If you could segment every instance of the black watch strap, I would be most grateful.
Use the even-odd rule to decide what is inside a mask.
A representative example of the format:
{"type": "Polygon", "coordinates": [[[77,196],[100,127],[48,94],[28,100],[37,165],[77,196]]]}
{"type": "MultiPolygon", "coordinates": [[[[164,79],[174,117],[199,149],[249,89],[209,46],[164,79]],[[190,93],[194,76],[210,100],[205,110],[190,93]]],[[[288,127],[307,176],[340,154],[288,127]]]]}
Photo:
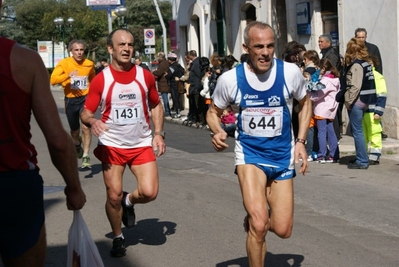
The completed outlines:
{"type": "Polygon", "coordinates": [[[296,138],[295,143],[299,143],[298,142],[303,144],[306,145],[307,144],[307,140],[306,139],[296,138]]]}

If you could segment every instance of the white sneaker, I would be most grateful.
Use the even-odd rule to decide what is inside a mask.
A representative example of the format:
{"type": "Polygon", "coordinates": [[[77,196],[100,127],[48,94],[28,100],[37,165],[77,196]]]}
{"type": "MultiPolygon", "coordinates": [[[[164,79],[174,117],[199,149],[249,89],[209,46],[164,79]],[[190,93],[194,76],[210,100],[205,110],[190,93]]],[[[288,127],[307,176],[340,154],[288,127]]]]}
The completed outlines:
{"type": "MultiPolygon", "coordinates": [[[[309,155],[307,160],[308,162],[312,162],[313,160],[314,159],[310,156],[309,155]]],[[[303,161],[302,157],[301,159],[300,157],[299,161],[303,161]]]]}

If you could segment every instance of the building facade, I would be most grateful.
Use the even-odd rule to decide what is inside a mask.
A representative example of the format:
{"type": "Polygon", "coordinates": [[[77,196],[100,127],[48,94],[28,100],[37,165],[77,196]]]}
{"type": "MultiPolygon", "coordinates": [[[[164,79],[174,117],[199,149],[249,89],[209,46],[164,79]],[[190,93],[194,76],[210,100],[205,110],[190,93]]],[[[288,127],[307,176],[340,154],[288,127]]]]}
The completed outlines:
{"type": "Polygon", "coordinates": [[[388,90],[387,106],[383,118],[383,127],[389,137],[399,139],[399,91],[398,87],[399,77],[399,29],[398,25],[399,5],[398,0],[273,0],[173,0],[173,24],[176,28],[171,47],[180,57],[182,63],[185,51],[196,50],[199,56],[205,56],[209,57],[214,53],[221,55],[233,54],[238,60],[243,52],[242,46],[244,29],[249,22],[256,20],[266,22],[272,26],[276,34],[276,48],[275,57],[281,58],[282,51],[287,42],[294,40],[304,44],[306,48],[321,51],[318,47],[318,38],[321,34],[328,33],[333,37],[333,44],[344,56],[347,42],[354,36],[355,29],[359,27],[366,28],[368,32],[367,41],[375,44],[379,47],[382,57],[384,73],[388,90]]]}

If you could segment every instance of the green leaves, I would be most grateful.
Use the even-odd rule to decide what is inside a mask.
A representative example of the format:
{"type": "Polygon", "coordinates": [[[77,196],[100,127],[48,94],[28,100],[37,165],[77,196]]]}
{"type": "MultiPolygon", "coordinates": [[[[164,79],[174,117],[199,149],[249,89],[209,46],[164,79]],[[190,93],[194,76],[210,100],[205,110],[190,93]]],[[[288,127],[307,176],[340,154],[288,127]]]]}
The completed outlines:
{"type": "MultiPolygon", "coordinates": [[[[0,31],[1,35],[15,40],[24,45],[36,50],[38,40],[44,41],[49,40],[62,41],[62,31],[56,28],[53,20],[58,17],[63,18],[65,22],[71,16],[74,20],[72,31],[68,30],[64,31],[64,39],[67,44],[72,38],[82,39],[86,42],[89,56],[96,55],[97,59],[103,57],[108,57],[106,46],[106,38],[108,34],[108,22],[106,10],[91,10],[91,8],[86,6],[86,2],[82,0],[3,0],[2,15],[14,13],[16,21],[8,19],[0,20],[0,31]]],[[[127,10],[126,21],[129,29],[133,32],[135,39],[135,51],[143,53],[145,49],[143,32],[145,28],[155,28],[156,33],[157,45],[159,45],[162,34],[162,28],[154,5],[152,0],[125,0],[127,10]]],[[[172,17],[172,7],[170,2],[160,1],[158,4],[163,16],[164,22],[167,29],[169,28],[169,22],[172,17]]],[[[113,29],[118,28],[117,20],[113,21],[113,29]]]]}
{"type": "MultiPolygon", "coordinates": [[[[144,29],[153,28],[155,29],[155,35],[157,42],[157,51],[163,50],[160,45],[163,32],[160,20],[159,20],[157,12],[152,0],[126,0],[125,2],[128,10],[127,19],[128,27],[133,33],[135,40],[134,49],[140,53],[144,53],[146,47],[144,43],[144,29]]],[[[169,22],[172,18],[172,6],[170,2],[158,1],[158,5],[161,11],[165,26],[169,33],[169,22]]]]}

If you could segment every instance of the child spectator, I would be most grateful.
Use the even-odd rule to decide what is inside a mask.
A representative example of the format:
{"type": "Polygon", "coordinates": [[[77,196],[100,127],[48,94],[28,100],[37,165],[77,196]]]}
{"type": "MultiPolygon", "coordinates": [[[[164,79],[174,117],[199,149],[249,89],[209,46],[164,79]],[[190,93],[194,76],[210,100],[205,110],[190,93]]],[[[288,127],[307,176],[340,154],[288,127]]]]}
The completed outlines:
{"type": "Polygon", "coordinates": [[[318,65],[320,61],[320,59],[317,52],[314,50],[309,50],[305,52],[304,52],[303,56],[304,68],[304,75],[307,80],[311,80],[310,77],[310,76],[314,74],[318,68],[318,65]]]}
{"type": "Polygon", "coordinates": [[[236,123],[235,125],[236,118],[231,106],[228,106],[223,112],[223,113],[221,116],[221,126],[224,131],[231,137],[234,137],[235,132],[236,128],[236,123]]]}
{"type": "Polygon", "coordinates": [[[317,161],[321,163],[330,162],[337,162],[339,158],[338,140],[334,130],[333,123],[337,111],[338,105],[335,99],[336,95],[340,88],[339,73],[338,69],[332,65],[331,61],[325,58],[321,60],[319,65],[321,77],[320,82],[324,85],[326,89],[310,91],[310,98],[314,103],[314,107],[313,111],[318,131],[318,140],[319,148],[317,161]],[[327,142],[328,140],[329,155],[327,155],[327,142]]]}
{"type": "Polygon", "coordinates": [[[209,83],[209,78],[212,74],[212,69],[209,67],[208,66],[205,70],[204,77],[203,75],[202,82],[203,88],[200,92],[200,94],[204,99],[204,100],[205,105],[206,111],[211,103],[211,97],[209,83]]]}
{"type": "Polygon", "coordinates": [[[315,132],[315,121],[313,117],[311,117],[308,131],[306,139],[307,139],[306,147],[306,151],[308,156],[308,162],[314,161],[312,155],[315,150],[315,144],[314,140],[315,132]]]}
{"type": "Polygon", "coordinates": [[[303,56],[304,58],[305,68],[303,73],[305,78],[308,82],[307,83],[307,87],[309,91],[324,89],[326,87],[321,83],[320,82],[320,70],[318,66],[320,61],[319,57],[316,51],[314,50],[310,50],[305,52],[303,56]]]}
{"type": "MultiPolygon", "coordinates": [[[[318,65],[320,61],[318,54],[315,50],[308,50],[303,53],[303,59],[304,67],[303,73],[305,78],[308,82],[308,84],[312,84],[316,77],[318,82],[319,74],[319,70],[317,65],[318,65]]],[[[312,117],[310,121],[309,128],[307,136],[307,140],[306,149],[308,156],[308,162],[313,161],[312,153],[317,150],[318,145],[317,138],[317,128],[315,124],[315,120],[312,115],[312,117]]]]}

